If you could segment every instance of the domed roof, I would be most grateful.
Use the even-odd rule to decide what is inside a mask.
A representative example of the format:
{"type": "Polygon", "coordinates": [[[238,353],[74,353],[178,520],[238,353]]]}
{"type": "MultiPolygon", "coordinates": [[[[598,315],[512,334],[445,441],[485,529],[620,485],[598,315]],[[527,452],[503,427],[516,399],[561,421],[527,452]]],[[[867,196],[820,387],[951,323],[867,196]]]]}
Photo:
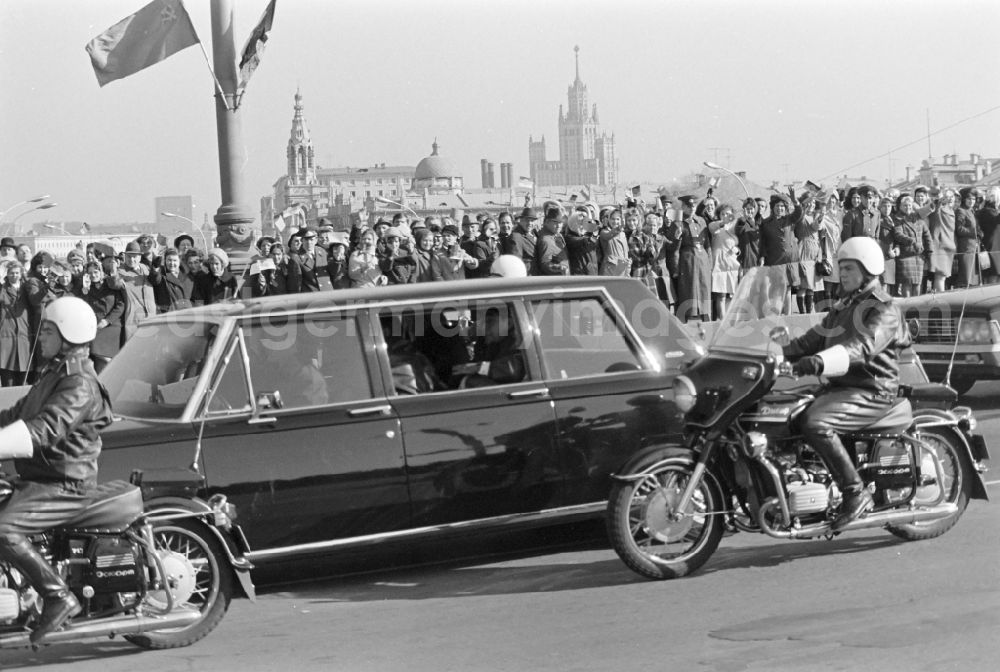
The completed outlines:
{"type": "Polygon", "coordinates": [[[417,165],[414,176],[416,180],[426,179],[447,178],[458,177],[450,161],[438,155],[438,146],[436,139],[432,145],[432,151],[431,155],[424,158],[417,165]]]}

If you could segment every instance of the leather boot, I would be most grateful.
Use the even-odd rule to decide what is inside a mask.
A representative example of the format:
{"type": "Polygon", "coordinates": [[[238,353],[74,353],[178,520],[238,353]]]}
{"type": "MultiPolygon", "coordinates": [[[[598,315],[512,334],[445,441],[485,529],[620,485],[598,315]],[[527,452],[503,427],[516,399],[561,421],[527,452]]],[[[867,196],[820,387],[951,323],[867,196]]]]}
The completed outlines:
{"type": "Polygon", "coordinates": [[[852,521],[858,518],[864,513],[874,507],[873,498],[867,489],[863,488],[860,490],[854,490],[845,492],[840,512],[831,525],[831,531],[836,532],[840,530],[852,521]]]}
{"type": "Polygon", "coordinates": [[[26,538],[14,539],[0,539],[0,555],[24,574],[43,598],[43,608],[41,618],[29,637],[33,646],[41,643],[48,634],[59,629],[65,621],[82,611],[79,603],[63,581],[26,538]]]}
{"type": "Polygon", "coordinates": [[[831,526],[832,531],[837,531],[873,507],[874,503],[854,465],[853,461],[836,433],[825,434],[810,436],[810,444],[823,458],[844,496],[839,515],[835,519],[831,526]]]}

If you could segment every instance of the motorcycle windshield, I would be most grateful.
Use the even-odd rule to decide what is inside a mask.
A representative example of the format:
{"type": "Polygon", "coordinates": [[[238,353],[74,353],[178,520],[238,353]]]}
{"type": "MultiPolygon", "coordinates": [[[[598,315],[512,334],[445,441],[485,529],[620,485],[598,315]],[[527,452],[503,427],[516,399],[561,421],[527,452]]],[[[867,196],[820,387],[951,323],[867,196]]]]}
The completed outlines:
{"type": "Polygon", "coordinates": [[[789,286],[786,269],[783,265],[755,267],[748,270],[738,286],[731,302],[723,318],[718,324],[710,343],[710,349],[743,352],[764,353],[775,348],[770,339],[769,333],[774,327],[786,325],[790,297],[789,286]]]}

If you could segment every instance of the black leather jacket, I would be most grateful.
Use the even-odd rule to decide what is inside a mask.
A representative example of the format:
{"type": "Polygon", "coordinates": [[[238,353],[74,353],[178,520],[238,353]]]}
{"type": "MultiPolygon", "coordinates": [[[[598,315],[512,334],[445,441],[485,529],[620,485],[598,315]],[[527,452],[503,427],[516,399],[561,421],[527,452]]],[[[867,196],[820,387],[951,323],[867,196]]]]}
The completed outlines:
{"type": "Polygon", "coordinates": [[[39,379],[22,399],[12,407],[0,413],[0,426],[6,426],[18,420],[23,420],[31,437],[34,451],[32,457],[14,460],[19,477],[25,481],[60,482],[64,481],[97,482],[97,459],[102,447],[100,431],[112,423],[112,413],[108,395],[98,381],[93,366],[84,349],[53,360],[42,372],[39,379]]]}
{"type": "Polygon", "coordinates": [[[829,378],[830,387],[848,387],[868,390],[889,398],[896,398],[899,381],[899,352],[910,344],[910,337],[899,308],[876,278],[867,285],[850,296],[836,302],[821,323],[783,348],[784,354],[791,359],[814,355],[841,345],[849,359],[849,368],[845,374],[829,378]]]}

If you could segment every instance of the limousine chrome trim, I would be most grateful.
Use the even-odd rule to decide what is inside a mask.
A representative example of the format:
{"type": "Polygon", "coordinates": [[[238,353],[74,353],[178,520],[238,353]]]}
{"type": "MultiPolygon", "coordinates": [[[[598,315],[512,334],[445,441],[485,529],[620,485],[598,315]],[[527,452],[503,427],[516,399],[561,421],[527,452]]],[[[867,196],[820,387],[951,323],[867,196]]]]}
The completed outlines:
{"type": "Polygon", "coordinates": [[[574,517],[584,517],[603,512],[607,505],[606,501],[602,501],[526,513],[511,514],[489,518],[456,522],[327,541],[310,543],[249,552],[244,555],[251,562],[291,556],[315,554],[330,550],[356,548],[393,540],[403,540],[413,537],[468,530],[485,530],[513,525],[525,524],[557,518],[574,517]]]}

